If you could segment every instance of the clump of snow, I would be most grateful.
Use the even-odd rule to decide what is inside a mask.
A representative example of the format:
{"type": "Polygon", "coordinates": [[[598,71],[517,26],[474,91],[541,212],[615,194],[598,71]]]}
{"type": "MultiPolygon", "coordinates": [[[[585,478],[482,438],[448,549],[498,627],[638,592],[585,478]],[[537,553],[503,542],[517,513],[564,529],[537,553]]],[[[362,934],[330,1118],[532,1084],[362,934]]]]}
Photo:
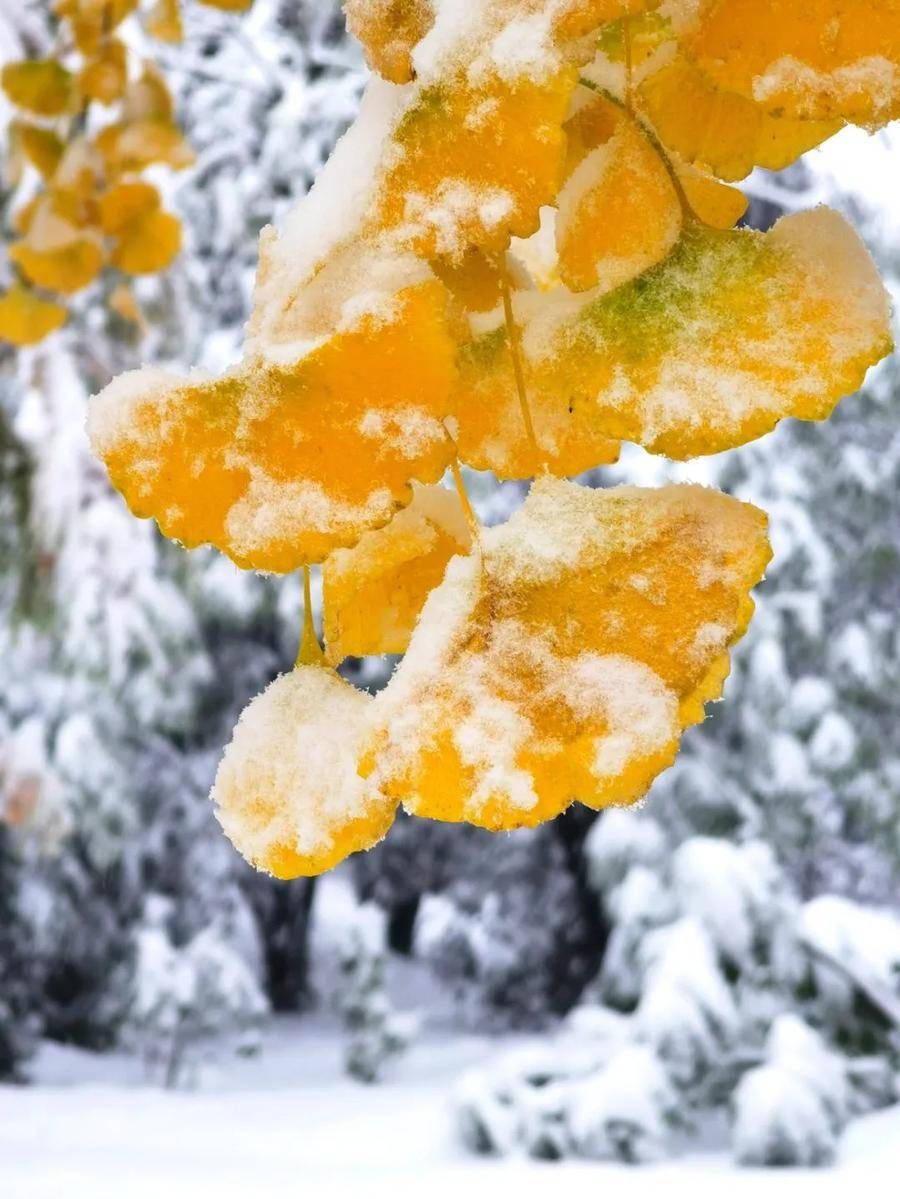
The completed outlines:
{"type": "Polygon", "coordinates": [[[730,1048],[734,1047],[740,1032],[740,1018],[731,993],[718,965],[713,944],[703,926],[688,916],[672,924],[649,933],[640,945],[639,962],[643,977],[642,994],[634,1015],[635,1026],[641,1036],[666,1062],[672,1077],[684,1085],[698,1079],[730,1048]]]}
{"type": "Polygon", "coordinates": [[[853,762],[858,749],[859,739],[848,719],[839,712],[831,711],[825,714],[815,730],[810,743],[810,758],[814,766],[825,773],[839,774],[847,769],[853,762]]]}
{"type": "Polygon", "coordinates": [[[640,865],[652,868],[661,866],[666,852],[665,838],[659,823],[647,813],[632,810],[612,808],[593,824],[585,841],[584,850],[590,881],[593,887],[601,893],[608,893],[621,882],[632,867],[640,865]]]}
{"type": "Polygon", "coordinates": [[[755,943],[771,944],[776,930],[789,914],[783,893],[782,875],[771,848],[760,841],[738,846],[718,838],[697,837],[687,841],[676,850],[672,860],[673,890],[682,910],[699,921],[712,937],[718,953],[734,963],[748,963],[753,959],[755,943]]]}
{"type": "Polygon", "coordinates": [[[766,1050],[766,1064],[749,1071],[740,1082],[735,1093],[732,1138],[736,1159],[745,1166],[824,1166],[834,1161],[838,1138],[848,1116],[848,1095],[846,1073],[842,1061],[827,1048],[820,1036],[797,1016],[786,1014],[778,1018],[771,1029],[766,1050]]]}
{"type": "Polygon", "coordinates": [[[336,673],[317,666],[301,666],[276,680],[244,710],[220,765],[212,793],[219,822],[241,853],[252,863],[266,870],[282,851],[306,859],[327,861],[340,839],[353,827],[364,824],[363,844],[351,843],[347,851],[370,845],[384,833],[392,817],[392,806],[357,775],[355,762],[365,733],[370,697],[346,684],[336,673]]]}
{"type": "Polygon", "coordinates": [[[900,918],[890,910],[864,906],[842,896],[823,895],[806,902],[798,919],[798,934],[811,947],[820,950],[839,963],[844,963],[861,976],[883,986],[900,1001],[900,918]]]}
{"type": "Polygon", "coordinates": [[[616,1053],[604,1068],[589,1077],[574,1083],[568,1097],[568,1119],[577,1155],[596,1160],[617,1160],[630,1163],[646,1163],[666,1157],[671,1127],[678,1123],[680,1100],[663,1064],[650,1047],[632,1044],[616,1053]]]}
{"type": "Polygon", "coordinates": [[[818,116],[823,100],[828,111],[854,111],[864,97],[864,109],[869,111],[875,124],[883,123],[892,112],[900,91],[896,62],[883,55],[870,55],[821,71],[791,54],[777,59],[752,80],[753,98],[762,104],[781,107],[787,104],[800,115],[818,116]]]}

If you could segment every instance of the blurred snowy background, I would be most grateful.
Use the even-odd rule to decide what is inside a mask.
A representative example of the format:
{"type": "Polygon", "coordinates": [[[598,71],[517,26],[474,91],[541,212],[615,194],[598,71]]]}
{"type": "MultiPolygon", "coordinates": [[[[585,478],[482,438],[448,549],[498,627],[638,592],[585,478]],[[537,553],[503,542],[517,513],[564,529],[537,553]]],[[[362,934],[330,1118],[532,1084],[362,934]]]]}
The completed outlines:
{"type": "MultiPolygon", "coordinates": [[[[206,792],[238,710],[295,657],[300,607],[298,582],[243,575],[214,552],[182,553],[130,516],[89,454],[82,429],[86,397],[119,370],[144,360],[218,368],[237,357],[255,268],[257,233],[303,192],[355,111],[365,72],[332,0],[259,0],[243,19],[189,6],[185,45],[151,49],[173,87],[197,166],[162,183],[186,227],[186,249],[173,269],[137,288],[150,328],[142,340],[89,289],[65,331],[30,352],[0,348],[0,1075],[0,1192],[5,1199],[291,1193],[344,1180],[354,1194],[496,1186],[642,1195],[660,1185],[755,1194],[764,1168],[770,1192],[829,1194],[859,1181],[881,1196],[900,1171],[900,412],[900,369],[889,360],[825,427],[789,424],[747,451],[673,470],[636,452],[590,481],[712,480],[771,512],[776,557],[725,697],[639,810],[595,814],[579,807],[545,828],[497,838],[473,829],[400,820],[384,844],[320,882],[276,883],[249,870],[220,835],[206,792]]],[[[850,214],[895,290],[900,258],[900,134],[845,133],[782,178],[754,177],[751,223],[765,228],[784,211],[826,201],[850,214]]],[[[47,3],[0,0],[0,55],[38,54],[48,45],[47,3]]],[[[500,520],[521,500],[522,488],[469,478],[483,519],[500,520]]],[[[350,664],[353,681],[377,689],[390,662],[350,664]]],[[[10,195],[0,191],[0,216],[9,221],[10,195]]]]}

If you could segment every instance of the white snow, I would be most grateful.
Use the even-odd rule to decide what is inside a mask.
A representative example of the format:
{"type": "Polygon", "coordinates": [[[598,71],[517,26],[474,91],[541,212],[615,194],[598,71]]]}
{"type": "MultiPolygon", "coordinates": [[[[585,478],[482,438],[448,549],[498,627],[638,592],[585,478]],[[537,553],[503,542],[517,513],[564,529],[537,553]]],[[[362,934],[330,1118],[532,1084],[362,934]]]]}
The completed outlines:
{"type": "Polygon", "coordinates": [[[560,1192],[570,1199],[613,1193],[617,1199],[644,1199],[660,1193],[689,1194],[694,1199],[759,1199],[843,1199],[851,1188],[865,1189],[877,1199],[900,1168],[900,1106],[853,1123],[843,1139],[836,1168],[825,1172],[738,1170],[720,1143],[663,1164],[635,1168],[599,1163],[540,1163],[518,1159],[494,1160],[470,1156],[454,1139],[448,1097],[459,1073],[495,1055],[497,1043],[486,1038],[442,1038],[433,1033],[411,1051],[384,1085],[368,1089],[341,1077],[341,1042],[336,1028],[313,1019],[277,1021],[265,1033],[260,1057],[233,1060],[194,1093],[172,1093],[140,1086],[138,1063],[122,1055],[93,1055],[61,1047],[45,1046],[35,1066],[35,1087],[0,1087],[0,1194],[6,1199],[235,1199],[268,1195],[390,1196],[395,1199],[426,1194],[432,1199],[506,1192],[524,1199],[560,1192]]]}

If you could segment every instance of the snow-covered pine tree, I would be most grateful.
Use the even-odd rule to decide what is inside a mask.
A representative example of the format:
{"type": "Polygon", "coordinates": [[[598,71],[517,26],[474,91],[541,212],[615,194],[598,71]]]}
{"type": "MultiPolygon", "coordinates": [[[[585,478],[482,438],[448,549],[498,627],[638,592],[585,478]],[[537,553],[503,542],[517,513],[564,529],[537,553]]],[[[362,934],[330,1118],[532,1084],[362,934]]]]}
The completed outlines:
{"type": "Polygon", "coordinates": [[[372,905],[362,905],[344,931],[344,937],[338,948],[339,981],[336,999],[345,1034],[344,1062],[347,1073],[359,1082],[374,1083],[380,1080],[389,1061],[405,1051],[414,1035],[416,1020],[414,1014],[398,1013],[393,1008],[386,988],[386,951],[383,915],[372,905]]]}
{"type": "MultiPolygon", "coordinates": [[[[131,934],[147,891],[161,891],[176,903],[172,927],[183,945],[216,918],[260,972],[268,965],[269,985],[288,1007],[301,999],[308,889],[299,884],[278,895],[234,857],[219,833],[206,797],[216,758],[237,709],[290,659],[297,592],[239,572],[209,553],[186,554],[162,541],[151,524],[135,524],[87,451],[83,430],[85,400],[117,371],[145,359],[176,364],[196,360],[200,344],[208,365],[218,364],[234,350],[249,306],[257,232],[306,186],[351,115],[360,83],[360,55],[347,41],[338,5],[260,0],[243,19],[191,4],[183,47],[168,48],[129,30],[138,51],[159,64],[175,94],[180,119],[197,152],[197,165],[177,179],[163,171],[159,181],[186,224],[186,250],[166,274],[139,279],[134,290],[147,322],[143,338],[106,307],[100,284],[77,297],[69,325],[45,344],[15,354],[2,350],[2,451],[4,529],[0,558],[0,630],[7,682],[0,700],[0,737],[12,737],[25,725],[38,730],[73,830],[59,854],[29,868],[45,899],[35,946],[45,1029],[53,1035],[106,1045],[128,1013],[131,934]],[[260,949],[258,922],[264,930],[268,952],[260,949]]],[[[43,53],[54,35],[50,6],[0,5],[4,58],[43,53]]],[[[3,221],[28,197],[20,188],[1,196],[3,221]]]]}
{"type": "MultiPolygon", "coordinates": [[[[475,1150],[638,1160],[669,1151],[672,1131],[708,1108],[730,1108],[734,1156],[747,1165],[824,1165],[833,1159],[847,1118],[896,1100],[900,999],[900,861],[897,854],[898,772],[896,742],[900,653],[895,620],[900,586],[897,497],[900,373],[891,359],[825,426],[786,424],[768,439],[735,455],[715,481],[770,511],[775,559],[758,594],[758,615],[745,645],[737,653],[724,704],[687,737],[678,763],[658,780],[641,810],[601,813],[584,843],[588,872],[611,930],[598,977],[559,1035],[531,1058],[509,1057],[463,1082],[459,1098],[462,1137],[475,1150]],[[598,1095],[594,1136],[585,1137],[584,1096],[598,1095]],[[632,1066],[625,1084],[617,1062],[639,1049],[645,1067],[632,1066]]],[[[752,221],[768,227],[786,207],[822,200],[841,204],[840,187],[813,166],[796,171],[784,187],[762,176],[752,221]]],[[[895,250],[859,206],[853,213],[890,274],[895,250]]],[[[623,467],[648,468],[637,455],[623,467]]]]}
{"type": "Polygon", "coordinates": [[[19,864],[11,848],[9,831],[0,822],[0,1080],[17,1079],[32,1047],[35,1028],[34,1011],[38,990],[34,976],[31,951],[31,931],[20,907],[19,864]]]}

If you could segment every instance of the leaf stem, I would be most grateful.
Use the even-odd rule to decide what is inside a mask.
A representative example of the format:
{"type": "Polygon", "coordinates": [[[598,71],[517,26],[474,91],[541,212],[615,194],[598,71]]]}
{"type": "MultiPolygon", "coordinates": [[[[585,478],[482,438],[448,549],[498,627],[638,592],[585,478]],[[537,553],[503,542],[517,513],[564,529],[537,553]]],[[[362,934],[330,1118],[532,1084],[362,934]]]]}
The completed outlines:
{"type": "Polygon", "coordinates": [[[527,394],[522,359],[519,331],[515,321],[505,255],[501,255],[498,264],[505,320],[516,387],[527,438],[538,462],[541,466],[545,466],[545,458],[537,441],[527,394]]]}
{"type": "Polygon", "coordinates": [[[468,495],[460,469],[458,457],[451,461],[450,467],[453,477],[455,486],[474,542],[478,543],[481,527],[468,495]]]}
{"type": "Polygon", "coordinates": [[[296,662],[296,666],[325,666],[325,657],[315,629],[311,596],[311,581],[310,566],[304,565],[304,614],[302,638],[296,662]]]}

